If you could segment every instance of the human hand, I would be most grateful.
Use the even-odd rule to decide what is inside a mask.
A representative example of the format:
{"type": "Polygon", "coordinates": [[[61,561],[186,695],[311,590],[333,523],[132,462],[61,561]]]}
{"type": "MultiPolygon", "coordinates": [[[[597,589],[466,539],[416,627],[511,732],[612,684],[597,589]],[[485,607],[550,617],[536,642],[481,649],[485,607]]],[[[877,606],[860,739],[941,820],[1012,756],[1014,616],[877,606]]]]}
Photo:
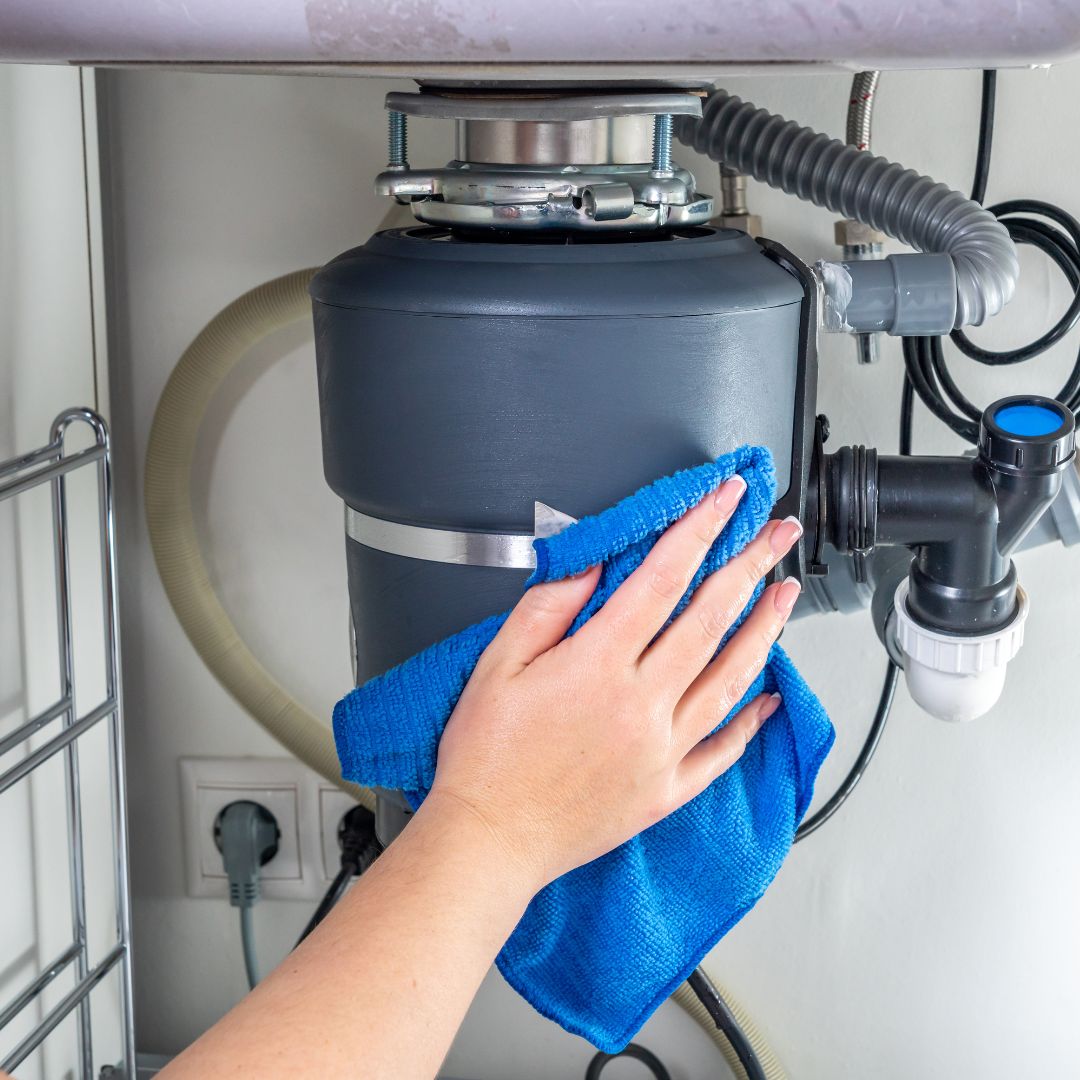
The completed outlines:
{"type": "Polygon", "coordinates": [[[745,482],[736,475],[665,531],[642,564],[570,639],[564,635],[598,584],[599,567],[571,579],[530,587],[481,658],[444,731],[429,804],[471,814],[492,833],[534,892],[561,874],[607,852],[688,802],[737,761],[749,740],[779,705],[779,696],[759,695],[716,733],[710,735],[756,679],[799,594],[799,583],[792,579],[770,586],[718,655],[717,646],[743,610],[760,580],[797,541],[803,529],[795,519],[768,522],[746,549],[700,585],[685,610],[656,638],[745,491],[745,482]]]}

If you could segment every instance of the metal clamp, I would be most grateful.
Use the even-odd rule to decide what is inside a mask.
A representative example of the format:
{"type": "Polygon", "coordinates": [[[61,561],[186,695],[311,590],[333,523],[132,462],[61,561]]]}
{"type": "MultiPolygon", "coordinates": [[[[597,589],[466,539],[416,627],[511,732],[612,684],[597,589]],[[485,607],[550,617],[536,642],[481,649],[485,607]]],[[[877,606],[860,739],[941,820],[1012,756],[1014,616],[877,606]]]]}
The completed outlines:
{"type": "Polygon", "coordinates": [[[532,534],[491,533],[448,530],[404,524],[370,516],[346,506],[346,533],[349,538],[369,548],[412,559],[454,564],[534,570],[536,563],[532,534]]]}
{"type": "Polygon", "coordinates": [[[370,516],[346,505],[346,533],[349,538],[370,548],[403,557],[445,563],[515,569],[535,569],[534,539],[552,537],[578,520],[542,502],[534,501],[534,528],[531,534],[497,533],[451,530],[404,524],[370,516]]]}

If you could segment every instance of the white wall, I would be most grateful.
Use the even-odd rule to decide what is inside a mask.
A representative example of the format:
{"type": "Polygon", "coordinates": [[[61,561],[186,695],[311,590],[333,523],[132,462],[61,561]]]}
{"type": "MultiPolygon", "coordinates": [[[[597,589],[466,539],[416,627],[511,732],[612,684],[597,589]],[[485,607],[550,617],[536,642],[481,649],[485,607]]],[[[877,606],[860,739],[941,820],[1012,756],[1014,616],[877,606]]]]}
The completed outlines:
{"type": "MultiPolygon", "coordinates": [[[[1056,550],[1023,555],[1019,570],[1034,603],[1027,646],[1012,666],[1004,700],[992,715],[969,727],[949,727],[920,714],[902,694],[869,777],[840,817],[794,853],[765,899],[718,947],[707,965],[745,1001],[799,1080],[1007,1077],[1053,1071],[1080,1055],[1079,870],[1073,851],[1080,796],[1074,770],[1080,746],[1073,702],[1080,552],[1056,550]]],[[[366,238],[385,209],[369,190],[385,156],[381,96],[397,84],[317,78],[122,72],[107,74],[113,241],[113,417],[123,473],[121,548],[134,854],[138,1020],[142,1048],[175,1052],[227,1009],[245,990],[234,913],[224,903],[184,898],[176,759],[183,755],[273,754],[277,750],[204,671],[173,617],[156,577],[140,509],[141,460],[156,399],[177,356],[209,317],[240,292],[283,271],[319,263],[366,238]]],[[[321,480],[312,346],[299,328],[260,349],[212,412],[196,488],[211,570],[234,617],[259,654],[301,699],[324,716],[349,683],[340,506],[321,480]]],[[[1035,195],[1080,211],[1074,103],[1080,93],[1080,65],[1002,75],[990,198],[1035,195]]],[[[874,144],[880,151],[963,189],[970,183],[979,100],[976,73],[913,73],[883,76],[874,144]]],[[[482,1079],[579,1076],[591,1051],[535,1015],[494,976],[485,986],[450,1057],[449,1073],[482,1079]]],[[[876,700],[884,662],[866,616],[793,626],[786,642],[834,716],[840,738],[820,784],[825,792],[847,771],[876,700]]],[[[822,347],[822,404],[837,440],[894,448],[901,359],[892,341],[876,368],[856,368],[849,340],[827,339],[822,347]]],[[[819,128],[841,131],[849,81],[840,75],[731,80],[730,87],[819,128]]],[[[834,255],[831,215],[753,186],[753,209],[764,214],[766,231],[808,259],[834,255]]],[[[1063,290],[1042,259],[1024,256],[1024,286],[1009,312],[978,340],[1015,343],[1045,326],[1064,304],[1063,290]]],[[[709,1042],[676,1009],[666,1005],[641,1035],[681,1080],[723,1073],[709,1042]]],[[[963,371],[962,383],[983,401],[1020,387],[1056,391],[1077,343],[1018,372],[963,371]]],[[[266,964],[282,956],[309,913],[306,905],[266,902],[256,912],[260,950],[266,964]]],[[[412,160],[437,163],[450,156],[450,132],[416,124],[412,160]]],[[[955,451],[958,444],[919,411],[917,449],[955,451]]],[[[713,166],[697,161],[702,188],[715,188],[713,166]]]]}

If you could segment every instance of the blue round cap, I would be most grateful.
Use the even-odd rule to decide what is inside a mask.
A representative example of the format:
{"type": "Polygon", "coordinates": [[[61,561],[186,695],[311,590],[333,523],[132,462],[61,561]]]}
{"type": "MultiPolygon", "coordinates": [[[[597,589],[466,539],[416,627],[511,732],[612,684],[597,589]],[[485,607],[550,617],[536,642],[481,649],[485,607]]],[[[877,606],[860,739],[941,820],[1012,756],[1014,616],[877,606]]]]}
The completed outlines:
{"type": "Polygon", "coordinates": [[[1033,403],[1022,403],[1006,405],[998,409],[993,417],[995,422],[1002,430],[1011,435],[1025,437],[1035,437],[1048,435],[1058,432],[1064,425],[1063,418],[1058,411],[1046,405],[1033,403]]]}
{"type": "Polygon", "coordinates": [[[979,438],[980,456],[996,468],[1009,472],[1023,472],[1033,475],[1057,472],[1073,458],[1075,446],[1075,420],[1072,411],[1054,399],[1030,395],[1022,395],[1002,399],[989,406],[983,414],[979,438]]]}

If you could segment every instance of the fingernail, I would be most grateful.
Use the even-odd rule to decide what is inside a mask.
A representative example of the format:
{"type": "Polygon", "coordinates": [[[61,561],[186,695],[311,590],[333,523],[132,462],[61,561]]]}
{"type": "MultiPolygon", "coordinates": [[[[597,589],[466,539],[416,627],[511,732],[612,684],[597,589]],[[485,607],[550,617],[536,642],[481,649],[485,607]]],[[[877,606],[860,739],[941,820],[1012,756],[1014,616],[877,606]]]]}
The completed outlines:
{"type": "Polygon", "coordinates": [[[763,702],[759,708],[757,719],[759,726],[777,711],[781,703],[782,699],[779,693],[774,692],[763,702]]]}
{"type": "Polygon", "coordinates": [[[773,530],[769,538],[770,546],[775,555],[785,554],[798,540],[803,535],[803,527],[797,518],[790,516],[779,523],[773,530]]]}
{"type": "Polygon", "coordinates": [[[801,582],[795,578],[787,578],[779,586],[774,595],[774,602],[777,612],[785,618],[790,614],[801,592],[801,582]]]}
{"type": "Polygon", "coordinates": [[[741,475],[735,474],[721,485],[714,495],[714,505],[719,512],[724,515],[730,514],[738,504],[747,487],[746,482],[741,475]]]}

